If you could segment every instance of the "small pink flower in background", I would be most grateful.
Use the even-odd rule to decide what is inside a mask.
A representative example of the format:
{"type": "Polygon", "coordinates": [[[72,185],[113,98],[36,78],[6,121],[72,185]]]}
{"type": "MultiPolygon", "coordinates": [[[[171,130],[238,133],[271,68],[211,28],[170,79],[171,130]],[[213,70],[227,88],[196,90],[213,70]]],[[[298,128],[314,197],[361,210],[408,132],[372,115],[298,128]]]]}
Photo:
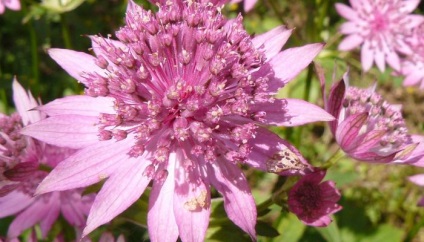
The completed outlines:
{"type": "MultiPolygon", "coordinates": [[[[341,81],[334,83],[330,91],[329,97],[325,102],[326,110],[337,118],[336,120],[329,122],[330,128],[336,140],[340,147],[348,156],[361,161],[386,163],[393,162],[407,163],[412,162],[411,154],[418,144],[412,138],[409,134],[401,113],[401,105],[391,105],[383,99],[383,97],[375,92],[375,86],[365,89],[358,88],[349,86],[347,72],[341,81]]],[[[321,81],[323,87],[325,82],[321,74],[321,81]]]]}
{"type": "Polygon", "coordinates": [[[247,12],[251,11],[254,7],[258,0],[233,0],[230,2],[235,3],[239,3],[243,1],[243,7],[245,12],[247,12]]]}
{"type": "Polygon", "coordinates": [[[8,9],[14,10],[16,11],[21,9],[20,0],[0,0],[0,14],[3,14],[5,10],[5,8],[10,8],[8,9]]]}
{"type": "Polygon", "coordinates": [[[410,14],[418,5],[421,0],[350,0],[351,7],[337,2],[336,7],[337,12],[349,21],[341,25],[340,32],[348,36],[339,44],[339,49],[345,51],[349,51],[361,45],[361,61],[363,70],[368,71],[375,62],[380,71],[384,72],[386,62],[396,71],[400,71],[401,67],[399,54],[410,54],[414,51],[407,45],[405,38],[413,29],[424,21],[422,16],[410,14]]]}
{"type": "Polygon", "coordinates": [[[420,89],[424,89],[424,26],[421,26],[414,29],[413,33],[408,39],[409,44],[413,50],[411,54],[406,56],[402,61],[402,69],[400,73],[405,76],[403,84],[405,86],[419,86],[420,89]]]}
{"type": "Polygon", "coordinates": [[[12,239],[17,237],[25,230],[39,223],[42,237],[46,237],[53,224],[58,218],[60,214],[72,225],[81,229],[85,224],[85,220],[94,197],[92,195],[82,196],[82,189],[77,189],[66,191],[49,193],[34,197],[35,189],[48,173],[40,169],[41,166],[52,168],[75,151],[70,149],[56,147],[33,139],[20,134],[20,130],[27,125],[45,118],[39,111],[27,111],[37,107],[38,103],[34,99],[31,94],[26,92],[15,79],[13,86],[15,106],[18,112],[10,116],[2,115],[0,117],[0,218],[15,215],[15,220],[9,225],[8,237],[12,239]]]}
{"type": "Polygon", "coordinates": [[[304,175],[291,189],[288,196],[288,202],[289,210],[296,215],[305,225],[321,227],[329,225],[332,221],[329,215],[336,213],[343,208],[337,204],[341,196],[340,192],[336,189],[334,181],[322,181],[326,174],[326,170],[315,170],[314,172],[304,175]]]}
{"type": "Polygon", "coordinates": [[[220,14],[220,7],[207,1],[154,1],[160,7],[156,15],[129,1],[126,17],[126,25],[116,32],[117,40],[95,36],[90,37],[96,57],[80,52],[52,48],[49,53],[68,73],[86,86],[86,96],[71,96],[56,100],[40,108],[51,117],[26,128],[24,133],[54,145],[82,149],[55,167],[38,188],[38,193],[84,187],[108,178],[97,196],[89,215],[84,235],[114,218],[137,200],[151,181],[153,185],[149,200],[148,227],[151,241],[175,241],[180,237],[182,241],[203,241],[209,221],[210,211],[210,187],[214,186],[224,197],[224,207],[230,219],[255,239],[256,207],[246,179],[238,164],[247,164],[262,170],[286,175],[303,173],[310,167],[294,147],[259,125],[295,126],[311,122],[333,120],[332,116],[320,108],[304,101],[293,99],[274,99],[274,94],[309,64],[322,48],[323,44],[312,44],[279,52],[292,32],[281,26],[253,39],[244,30],[241,17],[229,21],[220,14]]]}
{"type": "Polygon", "coordinates": [[[125,242],[125,239],[123,235],[118,236],[116,240],[115,239],[115,238],[112,233],[106,232],[102,234],[98,242],[125,242]]]}

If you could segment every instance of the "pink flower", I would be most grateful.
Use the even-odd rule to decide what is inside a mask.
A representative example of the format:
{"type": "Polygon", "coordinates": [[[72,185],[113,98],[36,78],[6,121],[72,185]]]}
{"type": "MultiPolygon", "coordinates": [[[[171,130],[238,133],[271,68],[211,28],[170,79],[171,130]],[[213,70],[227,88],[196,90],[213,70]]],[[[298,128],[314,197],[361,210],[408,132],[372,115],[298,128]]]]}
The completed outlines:
{"type": "Polygon", "coordinates": [[[367,72],[375,62],[380,71],[384,72],[386,62],[394,69],[398,71],[401,69],[399,53],[409,54],[413,52],[405,42],[405,38],[413,28],[421,24],[424,20],[422,16],[410,14],[418,5],[421,0],[350,0],[351,7],[338,3],[336,5],[337,12],[349,21],[341,25],[340,33],[348,35],[339,45],[339,49],[345,51],[351,50],[361,45],[361,56],[362,68],[367,72]]]}
{"type": "Polygon", "coordinates": [[[257,2],[259,0],[231,0],[232,3],[239,3],[243,1],[243,7],[245,12],[247,12],[251,11],[254,7],[254,6],[257,2]]]}
{"type": "Polygon", "coordinates": [[[70,50],[52,49],[48,52],[68,73],[86,86],[86,96],[71,96],[56,100],[40,108],[51,117],[25,128],[24,133],[51,144],[81,149],[56,167],[38,188],[38,193],[84,187],[108,178],[97,196],[89,215],[84,235],[114,218],[137,200],[152,181],[148,217],[148,229],[152,241],[176,241],[179,235],[182,241],[203,241],[210,217],[210,187],[213,186],[223,195],[227,214],[234,223],[255,239],[256,207],[246,179],[238,165],[247,164],[262,170],[286,175],[303,173],[310,167],[295,148],[262,126],[269,125],[293,126],[321,120],[333,120],[333,117],[320,108],[302,100],[273,98],[274,94],[306,67],[322,48],[321,43],[280,51],[292,31],[279,27],[252,39],[243,28],[241,17],[228,21],[221,15],[220,8],[207,1],[158,1],[159,11],[152,14],[129,0],[126,18],[126,25],[116,32],[117,40],[95,36],[91,37],[95,56],[70,50]]]}
{"type": "Polygon", "coordinates": [[[12,10],[14,10],[16,11],[21,9],[20,1],[18,0],[0,0],[0,14],[3,14],[5,10],[6,7],[12,10]]]}
{"type": "MultiPolygon", "coordinates": [[[[383,99],[383,97],[375,92],[375,86],[365,89],[358,88],[349,86],[348,78],[346,73],[341,81],[334,83],[331,89],[330,94],[326,103],[326,110],[338,119],[334,121],[329,122],[330,128],[337,142],[342,150],[348,155],[353,158],[361,161],[386,163],[391,162],[407,162],[411,153],[417,145],[410,136],[401,113],[401,105],[391,105],[383,99]]],[[[323,85],[326,80],[321,79],[323,85]]]]}
{"type": "Polygon", "coordinates": [[[88,213],[90,207],[94,197],[90,195],[82,197],[82,189],[77,189],[60,192],[54,192],[45,194],[35,197],[33,195],[37,186],[47,176],[47,172],[43,171],[41,167],[52,168],[59,162],[74,152],[74,150],[52,146],[19,134],[22,127],[40,120],[45,117],[38,111],[28,111],[39,106],[30,93],[26,93],[16,80],[13,82],[14,99],[18,113],[8,116],[0,115],[0,218],[16,215],[16,217],[11,224],[8,231],[8,238],[16,238],[25,230],[33,226],[37,223],[40,223],[42,238],[46,237],[53,224],[58,218],[60,213],[71,225],[81,228],[85,225],[85,217],[88,213]]]}
{"type": "Polygon", "coordinates": [[[305,225],[321,227],[329,225],[332,221],[329,215],[334,214],[343,208],[337,203],[341,196],[333,181],[329,181],[321,182],[326,175],[326,171],[322,170],[317,170],[304,176],[293,186],[289,193],[288,202],[289,210],[296,215],[305,225]]]}
{"type": "Polygon", "coordinates": [[[401,74],[407,77],[405,79],[403,83],[405,87],[406,86],[412,86],[417,85],[420,89],[424,89],[424,26],[421,26],[414,29],[413,34],[408,38],[408,42],[414,51],[409,55],[405,57],[402,61],[402,67],[401,74]]]}

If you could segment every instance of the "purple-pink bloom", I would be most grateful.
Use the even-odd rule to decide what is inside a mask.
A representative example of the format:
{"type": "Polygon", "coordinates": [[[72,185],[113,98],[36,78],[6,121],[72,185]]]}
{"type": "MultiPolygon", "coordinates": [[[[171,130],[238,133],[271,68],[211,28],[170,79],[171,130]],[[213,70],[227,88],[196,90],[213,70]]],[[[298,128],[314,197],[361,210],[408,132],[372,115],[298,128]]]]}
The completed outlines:
{"type": "MultiPolygon", "coordinates": [[[[420,186],[424,187],[424,174],[418,174],[416,175],[411,176],[407,179],[412,182],[420,186]]],[[[420,206],[424,206],[424,197],[423,197],[419,200],[421,201],[418,201],[417,205],[420,206]]]]}
{"type": "Polygon", "coordinates": [[[39,223],[42,237],[46,237],[53,224],[61,214],[69,224],[81,229],[85,224],[86,216],[94,199],[93,195],[82,196],[82,189],[48,193],[34,197],[35,190],[39,184],[49,173],[44,170],[53,168],[62,160],[74,152],[74,150],[52,146],[20,134],[20,130],[28,124],[40,121],[46,117],[38,111],[28,111],[39,106],[31,94],[26,92],[15,79],[13,85],[14,97],[17,113],[8,116],[0,114],[0,218],[15,215],[15,220],[9,225],[8,237],[12,239],[17,237],[25,230],[39,223]]]}
{"type": "Polygon", "coordinates": [[[338,13],[349,21],[341,25],[340,32],[348,36],[339,44],[339,49],[345,51],[351,50],[361,45],[361,58],[362,68],[367,72],[375,62],[380,71],[384,72],[386,62],[395,70],[400,71],[401,67],[399,54],[410,54],[413,52],[406,42],[406,37],[410,32],[414,28],[424,21],[422,16],[410,14],[418,5],[421,0],[350,0],[351,7],[344,4],[338,3],[335,5],[338,13]]]}
{"type": "Polygon", "coordinates": [[[415,28],[413,32],[409,38],[408,36],[408,43],[414,51],[403,59],[402,60],[402,69],[400,73],[405,76],[403,84],[405,86],[419,86],[420,89],[424,89],[424,26],[420,25],[419,27],[415,28]]]}
{"type": "Polygon", "coordinates": [[[289,210],[293,213],[305,224],[311,226],[321,227],[329,225],[332,221],[329,215],[336,213],[343,208],[337,203],[341,196],[340,192],[337,189],[333,181],[327,181],[321,182],[326,174],[326,170],[315,170],[314,172],[303,175],[300,179],[291,189],[288,195],[288,202],[289,210]]]}
{"type": "MultiPolygon", "coordinates": [[[[375,92],[375,85],[371,87],[364,89],[349,86],[347,73],[345,73],[342,80],[333,84],[328,98],[325,102],[325,107],[327,111],[337,118],[336,120],[329,122],[330,128],[336,140],[340,147],[348,156],[361,161],[386,163],[393,162],[408,163],[412,152],[418,143],[413,141],[412,137],[410,136],[401,112],[401,106],[388,103],[382,96],[375,92]]],[[[324,87],[325,80],[321,77],[321,82],[324,87]]]]}
{"type": "Polygon", "coordinates": [[[243,1],[243,8],[245,12],[247,12],[251,11],[254,7],[254,6],[257,2],[259,0],[231,0],[232,3],[239,3],[243,1]]]}
{"type": "Polygon", "coordinates": [[[8,8],[12,10],[16,11],[21,9],[20,0],[0,0],[0,14],[3,14],[5,12],[5,8],[8,8]]]}
{"type": "Polygon", "coordinates": [[[84,235],[114,218],[136,201],[151,182],[152,186],[149,204],[148,227],[151,241],[175,241],[180,237],[182,241],[203,241],[209,221],[210,211],[210,186],[214,187],[224,196],[224,207],[230,219],[255,239],[256,207],[247,181],[238,165],[243,164],[282,175],[303,174],[310,166],[294,147],[263,127],[271,125],[294,126],[316,121],[327,121],[335,119],[322,109],[305,101],[294,99],[277,99],[273,97],[277,91],[291,80],[313,60],[324,44],[312,44],[280,51],[292,32],[281,26],[252,39],[243,28],[241,16],[228,21],[220,12],[221,7],[206,1],[154,1],[159,9],[157,13],[145,10],[129,0],[126,17],[126,25],[116,32],[117,40],[95,36],[91,37],[95,56],[70,50],[50,49],[49,55],[72,76],[85,85],[85,95],[71,96],[56,100],[38,109],[48,114],[49,118],[25,128],[24,133],[51,144],[81,150],[59,164],[39,186],[37,194],[88,186],[107,178],[90,211],[84,235]]]}

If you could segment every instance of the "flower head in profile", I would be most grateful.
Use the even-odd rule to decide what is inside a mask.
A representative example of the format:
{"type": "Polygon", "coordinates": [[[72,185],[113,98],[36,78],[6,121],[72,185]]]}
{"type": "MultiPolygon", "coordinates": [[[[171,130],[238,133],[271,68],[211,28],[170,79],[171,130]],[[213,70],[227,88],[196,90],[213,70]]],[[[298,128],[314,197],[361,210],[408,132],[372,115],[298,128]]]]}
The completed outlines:
{"type": "Polygon", "coordinates": [[[416,28],[415,28],[412,34],[408,39],[408,43],[414,51],[409,55],[402,59],[402,69],[400,73],[405,76],[403,84],[405,86],[419,86],[420,89],[424,89],[424,26],[422,25],[416,28]]]}
{"type": "Polygon", "coordinates": [[[39,111],[27,111],[39,106],[31,94],[26,92],[15,79],[13,86],[15,104],[18,112],[10,116],[2,115],[0,117],[0,218],[13,215],[17,216],[9,226],[8,238],[16,238],[25,230],[39,223],[42,237],[46,237],[53,224],[61,214],[69,224],[81,229],[85,224],[85,218],[93,201],[93,195],[83,197],[81,189],[49,193],[34,197],[35,190],[48,173],[40,167],[53,168],[62,160],[74,152],[74,150],[52,146],[33,139],[20,134],[22,127],[45,118],[39,111]]]}
{"type": "Polygon", "coordinates": [[[21,9],[20,0],[0,0],[0,14],[3,14],[5,12],[5,8],[8,8],[12,10],[16,11],[21,9]]]}
{"type": "Polygon", "coordinates": [[[424,17],[410,14],[418,5],[421,0],[350,0],[351,7],[340,3],[336,3],[336,10],[341,16],[349,21],[341,25],[340,32],[348,36],[339,45],[340,50],[347,51],[351,50],[361,45],[361,58],[362,68],[367,72],[375,62],[380,71],[384,72],[386,63],[398,72],[401,68],[399,53],[409,54],[413,52],[407,44],[405,39],[412,29],[420,24],[424,21],[424,17]]]}
{"type": "Polygon", "coordinates": [[[326,174],[326,170],[320,170],[316,169],[314,172],[304,175],[291,189],[289,193],[288,202],[289,210],[293,213],[305,224],[311,226],[321,227],[329,225],[331,221],[330,215],[336,213],[343,208],[337,203],[341,196],[333,181],[328,181],[322,182],[322,181],[326,174]]]}
{"type": "MultiPolygon", "coordinates": [[[[391,162],[396,162],[407,163],[412,162],[411,157],[412,152],[416,147],[418,143],[414,141],[409,133],[401,112],[401,106],[388,103],[382,96],[375,92],[375,85],[365,89],[349,86],[349,82],[347,73],[345,73],[342,80],[333,84],[328,98],[325,102],[326,110],[337,118],[336,120],[329,122],[330,128],[336,140],[340,147],[348,156],[361,161],[386,163],[391,162]]],[[[323,87],[325,82],[321,75],[321,82],[323,87]]]]}
{"type": "Polygon", "coordinates": [[[137,200],[151,181],[153,186],[150,195],[148,218],[148,227],[151,241],[175,241],[180,237],[182,241],[203,241],[210,217],[210,186],[214,187],[224,198],[224,207],[230,219],[255,239],[256,207],[246,179],[238,165],[246,164],[262,170],[285,175],[304,173],[310,167],[295,148],[266,129],[266,125],[294,126],[321,120],[327,121],[335,119],[322,109],[305,101],[293,99],[274,99],[274,94],[306,67],[322,48],[322,43],[279,51],[292,32],[280,26],[253,39],[243,29],[241,16],[228,21],[220,12],[221,6],[209,1],[154,1],[160,9],[155,13],[147,11],[129,0],[126,16],[126,25],[116,32],[117,40],[95,36],[91,37],[95,56],[70,50],[52,49],[48,52],[68,73],[86,86],[85,95],[71,96],[56,100],[40,108],[49,118],[25,128],[24,133],[54,145],[81,149],[58,165],[39,186],[38,193],[88,186],[107,178],[94,203],[89,215],[84,235],[114,218],[137,200]]]}

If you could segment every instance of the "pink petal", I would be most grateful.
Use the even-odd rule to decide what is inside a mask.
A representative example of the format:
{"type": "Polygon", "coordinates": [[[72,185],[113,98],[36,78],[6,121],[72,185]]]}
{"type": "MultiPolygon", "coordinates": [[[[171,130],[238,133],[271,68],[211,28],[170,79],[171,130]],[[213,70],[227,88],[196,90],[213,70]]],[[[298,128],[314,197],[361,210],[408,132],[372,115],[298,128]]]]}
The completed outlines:
{"type": "Polygon", "coordinates": [[[138,158],[132,158],[128,157],[125,161],[120,162],[120,167],[109,177],[96,197],[87,220],[87,224],[83,232],[83,238],[98,227],[110,221],[130,206],[141,196],[151,179],[150,177],[143,175],[144,170],[151,163],[146,160],[138,158]]]}
{"type": "Polygon", "coordinates": [[[274,70],[277,84],[270,83],[270,85],[278,85],[280,87],[286,84],[290,81],[296,76],[305,68],[310,64],[317,54],[321,51],[325,44],[320,43],[316,43],[298,47],[287,49],[281,52],[275,56],[269,61],[274,70]]]}
{"type": "Polygon", "coordinates": [[[17,213],[24,209],[28,206],[33,203],[35,199],[34,198],[23,193],[16,191],[14,191],[3,197],[0,197],[0,218],[3,218],[17,213]]]}
{"type": "Polygon", "coordinates": [[[94,117],[77,115],[61,115],[59,116],[53,116],[30,125],[22,129],[21,133],[35,138],[47,143],[61,147],[64,147],[77,149],[85,147],[99,142],[98,133],[98,129],[96,125],[99,122],[98,117],[94,117]]]}
{"type": "Polygon", "coordinates": [[[25,89],[20,85],[16,79],[15,77],[12,85],[13,89],[13,97],[15,105],[17,111],[21,117],[24,125],[28,125],[29,123],[33,123],[43,119],[38,111],[30,111],[38,106],[38,104],[30,92],[25,91],[25,89]]]}
{"type": "Polygon", "coordinates": [[[266,112],[264,123],[268,125],[289,126],[289,127],[301,125],[312,122],[323,121],[329,121],[334,120],[334,117],[321,108],[315,105],[300,99],[277,99],[271,104],[261,105],[257,105],[252,107],[252,111],[261,111],[266,112]]]}
{"type": "MultiPolygon", "coordinates": [[[[344,22],[340,27],[340,33],[348,35],[353,34],[358,34],[359,31],[360,33],[360,29],[357,23],[353,22],[344,22]]],[[[361,39],[361,44],[363,40],[360,36],[361,35],[355,35],[356,37],[360,37],[361,39]]],[[[352,49],[356,47],[357,46],[350,48],[352,49]]],[[[359,42],[358,46],[360,44],[359,42]]],[[[346,39],[345,40],[346,42],[346,39]]],[[[339,48],[340,50],[340,47],[339,48]]]]}
{"type": "Polygon", "coordinates": [[[410,179],[408,180],[420,186],[424,186],[424,174],[417,174],[419,175],[415,175],[411,176],[407,179],[410,179]]]}
{"type": "Polygon", "coordinates": [[[69,96],[62,98],[56,99],[53,101],[38,108],[37,109],[44,112],[50,116],[63,115],[68,114],[87,116],[94,116],[96,117],[100,115],[100,113],[112,114],[116,113],[114,106],[114,98],[106,97],[96,97],[96,98],[84,95],[77,95],[73,96],[69,96]]]}
{"type": "Polygon", "coordinates": [[[370,43],[367,41],[365,41],[362,47],[361,52],[361,58],[362,68],[364,71],[368,71],[371,67],[373,63],[374,59],[374,55],[373,51],[370,46],[370,43]]]}
{"type": "Polygon", "coordinates": [[[420,71],[415,71],[406,76],[405,80],[403,81],[403,85],[406,86],[411,86],[416,85],[424,78],[424,74],[419,72],[420,71]]]}
{"type": "Polygon", "coordinates": [[[179,235],[178,228],[172,206],[173,202],[175,179],[175,175],[173,171],[175,170],[175,153],[171,153],[169,160],[169,163],[167,169],[169,171],[166,179],[162,185],[160,182],[154,181],[149,200],[148,225],[149,232],[150,238],[152,242],[171,241],[176,241],[179,235]]]}
{"type": "Polygon", "coordinates": [[[364,40],[359,34],[353,34],[349,35],[342,40],[338,47],[339,50],[345,51],[349,51],[361,45],[364,40]]]}
{"type": "Polygon", "coordinates": [[[255,228],[257,215],[255,203],[246,179],[244,176],[242,171],[236,166],[231,163],[222,160],[214,163],[209,163],[208,176],[213,186],[221,193],[224,198],[224,207],[228,216],[233,222],[247,233],[248,233],[252,240],[256,242],[256,233],[255,228]]]}
{"type": "Polygon", "coordinates": [[[408,0],[406,1],[401,1],[401,6],[398,10],[399,12],[406,13],[410,13],[414,11],[418,6],[420,2],[420,0],[408,0]]]}
{"type": "Polygon", "coordinates": [[[244,0],[244,11],[247,12],[248,12],[253,9],[254,5],[256,4],[257,0],[244,0]]]}
{"type": "Polygon", "coordinates": [[[341,122],[338,127],[336,133],[336,139],[339,144],[343,150],[348,150],[351,148],[351,144],[354,143],[354,142],[358,135],[363,125],[367,122],[368,118],[368,113],[359,113],[350,116],[341,122]]]}
{"type": "Polygon", "coordinates": [[[343,79],[333,85],[330,91],[329,97],[326,108],[328,112],[336,118],[336,120],[332,121],[329,123],[332,133],[335,134],[338,125],[340,113],[346,89],[346,85],[343,79]]]}
{"type": "Polygon", "coordinates": [[[359,137],[361,138],[356,140],[359,142],[355,142],[350,145],[345,151],[347,151],[350,153],[364,153],[370,150],[374,147],[380,142],[382,137],[386,134],[386,131],[382,130],[373,130],[369,132],[362,136],[359,137]]]}
{"type": "Polygon", "coordinates": [[[378,50],[377,50],[374,55],[374,59],[377,66],[380,71],[383,72],[385,71],[385,53],[382,52],[384,51],[378,50]]]}
{"type": "MultiPolygon", "coordinates": [[[[49,209],[46,209],[40,222],[40,226],[41,232],[43,237],[46,237],[52,226],[54,222],[58,219],[60,212],[60,205],[61,201],[60,200],[60,196],[59,192],[54,192],[52,193],[44,196],[50,196],[49,199],[49,203],[44,205],[49,209]]],[[[45,201],[41,201],[39,202],[43,202],[45,201]]],[[[39,198],[42,199],[42,197],[39,198]]]]}
{"type": "MultiPolygon", "coordinates": [[[[263,45],[264,46],[263,50],[265,51],[265,54],[268,61],[270,59],[279,53],[284,45],[285,44],[292,33],[292,29],[287,29],[283,26],[279,26],[267,32],[257,36],[252,40],[253,45],[257,48],[259,48],[263,45]]],[[[245,3],[246,5],[246,0],[245,3]]]]}
{"type": "Polygon", "coordinates": [[[354,20],[358,19],[358,16],[356,11],[355,11],[351,8],[344,4],[338,3],[336,3],[335,6],[336,10],[340,15],[346,19],[354,21],[354,20]]]}
{"type": "Polygon", "coordinates": [[[183,158],[177,158],[175,168],[175,191],[173,199],[173,208],[177,225],[178,227],[180,237],[182,241],[188,241],[199,242],[204,241],[209,222],[210,212],[210,193],[209,184],[205,183],[205,181],[200,178],[198,170],[186,171],[181,163],[183,162],[183,158]]]}
{"type": "MultiPolygon", "coordinates": [[[[46,213],[48,212],[49,208],[49,203],[45,203],[45,201],[39,199],[38,197],[38,201],[36,201],[30,206],[17,216],[13,221],[9,227],[8,233],[8,237],[13,238],[18,236],[25,230],[31,227],[42,220],[46,213]]],[[[46,201],[50,202],[50,198],[46,201]]]]}
{"type": "Polygon", "coordinates": [[[401,68],[400,59],[396,52],[395,51],[391,51],[388,53],[386,53],[386,60],[387,62],[394,70],[399,71],[400,71],[401,68]]]}
{"type": "Polygon", "coordinates": [[[48,54],[70,75],[77,80],[83,84],[87,85],[86,79],[82,75],[85,73],[92,73],[94,72],[99,74],[105,76],[105,71],[99,67],[95,63],[95,57],[85,53],[71,50],[63,49],[57,49],[53,48],[48,50],[48,54]]]}
{"type": "Polygon", "coordinates": [[[36,194],[40,194],[52,191],[59,191],[82,187],[85,187],[100,181],[111,175],[117,168],[129,158],[127,154],[131,147],[129,143],[134,141],[123,140],[118,142],[111,140],[109,141],[102,141],[97,144],[81,150],[75,153],[57,165],[41,183],[37,189],[36,194]]]}
{"type": "Polygon", "coordinates": [[[20,10],[21,8],[20,1],[18,0],[11,0],[7,1],[8,0],[4,1],[3,2],[7,8],[8,8],[12,10],[20,10]]]}
{"type": "Polygon", "coordinates": [[[0,4],[0,15],[4,13],[5,9],[5,7],[1,2],[0,4]]]}
{"type": "Polygon", "coordinates": [[[70,225],[81,228],[85,225],[86,220],[86,216],[94,200],[95,196],[94,194],[87,195],[83,198],[80,193],[74,190],[67,191],[61,192],[61,200],[64,201],[70,200],[75,202],[69,203],[61,203],[61,214],[67,221],[70,225]]]}

